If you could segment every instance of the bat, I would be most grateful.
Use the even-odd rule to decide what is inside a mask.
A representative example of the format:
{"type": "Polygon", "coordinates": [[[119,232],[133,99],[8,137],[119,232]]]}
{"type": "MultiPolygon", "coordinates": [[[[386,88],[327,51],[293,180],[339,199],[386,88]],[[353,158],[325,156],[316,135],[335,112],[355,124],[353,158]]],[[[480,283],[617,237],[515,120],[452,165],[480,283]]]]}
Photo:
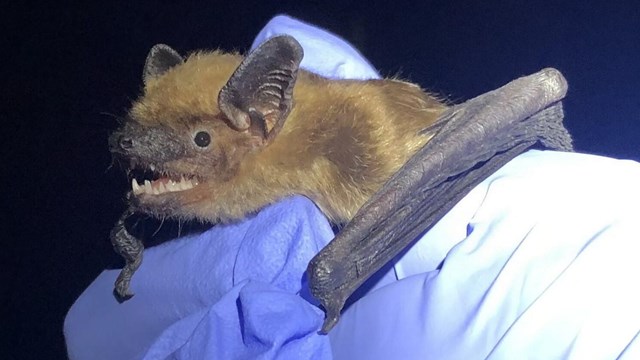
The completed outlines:
{"type": "Polygon", "coordinates": [[[537,143],[550,148],[570,150],[572,141],[561,123],[562,111],[558,103],[566,91],[566,82],[556,70],[545,70],[540,78],[554,78],[558,84],[553,92],[538,84],[539,91],[521,96],[532,82],[526,78],[505,92],[490,93],[461,105],[451,106],[414,84],[395,79],[373,80],[331,80],[299,69],[304,52],[296,39],[285,35],[271,38],[245,57],[223,52],[196,52],[185,58],[165,44],[154,45],[147,57],[143,73],[144,92],[132,106],[120,128],[110,136],[109,143],[112,154],[127,166],[133,186],[127,195],[129,206],[110,233],[114,248],[126,261],[115,283],[114,294],[120,302],[130,298],[129,282],[142,260],[143,243],[127,231],[125,221],[132,213],[144,213],[160,218],[193,219],[213,223],[235,221],[293,193],[309,197],[333,224],[348,224],[329,245],[310,262],[308,272],[312,291],[327,312],[322,331],[327,333],[337,321],[345,300],[361,283],[440,218],[476,184],[514,156],[537,143]],[[141,169],[149,178],[139,181],[132,174],[141,169]]]}
{"type": "MultiPolygon", "coordinates": [[[[413,84],[397,80],[330,80],[299,69],[303,54],[301,46],[291,36],[280,36],[267,41],[246,57],[219,52],[198,52],[184,59],[168,46],[158,45],[152,48],[147,58],[143,74],[144,93],[132,106],[122,127],[110,136],[110,151],[133,169],[140,168],[155,177],[139,182],[134,176],[129,196],[131,208],[115,231],[114,238],[129,240],[115,243],[122,256],[142,251],[140,244],[124,232],[123,221],[131,212],[141,212],[161,218],[196,219],[213,223],[237,220],[289,195],[300,194],[309,197],[333,223],[346,223],[356,212],[432,135],[426,130],[446,108],[443,103],[413,84]]],[[[131,269],[139,264],[138,255],[129,259],[125,269],[131,269]]],[[[117,286],[119,296],[127,297],[125,286],[117,286]]]]}

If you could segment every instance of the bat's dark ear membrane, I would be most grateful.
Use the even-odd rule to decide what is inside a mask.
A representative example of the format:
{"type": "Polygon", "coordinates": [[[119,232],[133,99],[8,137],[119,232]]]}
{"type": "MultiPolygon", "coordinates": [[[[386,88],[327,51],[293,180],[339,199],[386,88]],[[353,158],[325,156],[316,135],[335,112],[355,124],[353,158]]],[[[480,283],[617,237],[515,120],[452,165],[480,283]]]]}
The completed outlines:
{"type": "Polygon", "coordinates": [[[265,42],[248,55],[238,67],[225,86],[221,89],[218,99],[219,108],[228,119],[233,127],[242,131],[247,130],[252,134],[260,138],[262,143],[266,145],[274,138],[282,127],[293,105],[292,95],[300,63],[303,56],[303,49],[293,37],[287,35],[274,37],[265,42]]]}
{"type": "Polygon", "coordinates": [[[175,66],[182,64],[184,61],[183,57],[176,51],[167,45],[163,44],[158,44],[152,47],[146,59],[143,72],[143,81],[146,86],[149,80],[159,76],[175,66]]]}

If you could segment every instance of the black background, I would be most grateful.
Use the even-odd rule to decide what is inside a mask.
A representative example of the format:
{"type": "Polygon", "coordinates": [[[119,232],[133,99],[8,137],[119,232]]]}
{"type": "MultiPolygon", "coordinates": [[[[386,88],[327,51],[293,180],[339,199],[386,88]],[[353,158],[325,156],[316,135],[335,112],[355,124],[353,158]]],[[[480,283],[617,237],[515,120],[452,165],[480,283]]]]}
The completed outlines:
{"type": "Polygon", "coordinates": [[[2,101],[3,205],[0,292],[1,326],[0,359],[56,359],[65,357],[62,322],[73,301],[103,268],[119,263],[106,236],[124,207],[123,196],[128,184],[117,167],[111,169],[106,137],[117,125],[115,117],[122,114],[140,91],[142,65],[150,46],[163,41],[183,53],[203,47],[245,51],[258,31],[272,16],[283,12],[326,28],[353,42],[383,75],[399,75],[458,102],[493,89],[517,77],[551,66],[561,69],[571,86],[565,104],[566,124],[574,136],[578,151],[640,160],[637,142],[640,131],[640,8],[636,1],[432,1],[410,2],[338,1],[250,1],[210,1],[181,3],[170,1],[107,1],[72,5],[56,2],[42,4],[14,2],[2,8],[2,101]]]}

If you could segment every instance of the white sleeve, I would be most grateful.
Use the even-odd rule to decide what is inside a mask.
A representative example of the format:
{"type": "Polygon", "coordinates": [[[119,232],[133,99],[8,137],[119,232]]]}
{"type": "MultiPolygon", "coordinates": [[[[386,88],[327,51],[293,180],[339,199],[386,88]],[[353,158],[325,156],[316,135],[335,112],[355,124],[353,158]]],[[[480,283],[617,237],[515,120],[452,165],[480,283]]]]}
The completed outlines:
{"type": "Polygon", "coordinates": [[[401,280],[371,293],[347,310],[330,336],[335,357],[339,359],[358,358],[376,359],[395,358],[456,359],[591,359],[638,358],[640,352],[640,289],[640,243],[637,230],[640,217],[640,164],[583,154],[542,151],[530,151],[513,160],[478,186],[449,213],[396,264],[396,272],[401,280]]]}

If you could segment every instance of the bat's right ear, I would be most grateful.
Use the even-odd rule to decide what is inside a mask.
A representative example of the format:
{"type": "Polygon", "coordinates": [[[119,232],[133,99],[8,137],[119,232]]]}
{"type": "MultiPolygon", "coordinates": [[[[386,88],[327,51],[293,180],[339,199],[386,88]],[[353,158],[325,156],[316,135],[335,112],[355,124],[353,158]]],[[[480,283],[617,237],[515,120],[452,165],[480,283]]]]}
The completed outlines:
{"type": "Polygon", "coordinates": [[[218,104],[220,109],[235,129],[242,131],[247,131],[264,145],[268,144],[279,132],[293,106],[293,89],[295,84],[300,63],[303,57],[303,51],[301,46],[293,37],[286,35],[281,35],[268,40],[258,47],[245,58],[219,93],[218,104]]]}
{"type": "Polygon", "coordinates": [[[183,63],[184,61],[183,57],[176,51],[167,45],[163,44],[158,44],[152,47],[146,59],[143,72],[143,81],[146,86],[148,81],[161,75],[172,68],[183,63]]]}

